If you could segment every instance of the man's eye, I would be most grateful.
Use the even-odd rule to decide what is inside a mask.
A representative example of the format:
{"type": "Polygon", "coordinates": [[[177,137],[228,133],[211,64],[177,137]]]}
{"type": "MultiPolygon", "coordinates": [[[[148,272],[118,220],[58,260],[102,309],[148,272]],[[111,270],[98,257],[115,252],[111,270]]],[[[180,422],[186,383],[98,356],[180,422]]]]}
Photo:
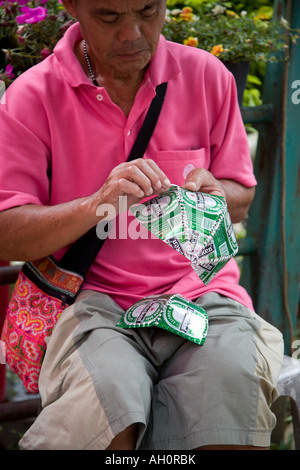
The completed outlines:
{"type": "Polygon", "coordinates": [[[141,12],[142,17],[149,18],[155,15],[157,11],[157,6],[155,5],[147,7],[141,12]]]}
{"type": "Polygon", "coordinates": [[[107,14],[103,15],[102,13],[99,18],[105,23],[113,23],[118,20],[118,15],[116,14],[107,14]]]}

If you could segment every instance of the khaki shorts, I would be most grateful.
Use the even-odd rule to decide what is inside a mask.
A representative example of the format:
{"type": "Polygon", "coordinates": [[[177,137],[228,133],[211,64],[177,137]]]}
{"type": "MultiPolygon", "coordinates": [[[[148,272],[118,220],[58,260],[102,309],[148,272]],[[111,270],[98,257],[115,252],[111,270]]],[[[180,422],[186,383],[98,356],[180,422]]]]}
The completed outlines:
{"type": "Polygon", "coordinates": [[[20,442],[21,449],[105,449],[114,437],[132,423],[139,423],[139,436],[137,448],[155,450],[190,450],[205,445],[222,444],[268,446],[272,430],[277,422],[269,407],[277,396],[276,384],[283,356],[283,343],[281,333],[254,313],[235,301],[215,293],[206,294],[197,301],[209,314],[208,335],[203,347],[159,328],[122,329],[114,327],[123,311],[108,295],[84,290],[74,305],[65,310],[58,322],[49,341],[40,377],[40,392],[43,410],[20,442]]]}

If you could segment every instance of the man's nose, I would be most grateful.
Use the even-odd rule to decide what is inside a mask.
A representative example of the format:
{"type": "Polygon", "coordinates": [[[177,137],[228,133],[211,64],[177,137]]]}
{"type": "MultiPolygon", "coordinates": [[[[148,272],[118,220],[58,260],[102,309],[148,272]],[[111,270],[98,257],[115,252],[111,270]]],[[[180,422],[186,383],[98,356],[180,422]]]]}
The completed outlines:
{"type": "Polygon", "coordinates": [[[141,38],[141,34],[140,25],[138,20],[135,15],[133,15],[127,14],[129,15],[124,15],[124,17],[122,20],[118,34],[118,38],[120,42],[127,42],[125,41],[133,42],[141,38]]]}

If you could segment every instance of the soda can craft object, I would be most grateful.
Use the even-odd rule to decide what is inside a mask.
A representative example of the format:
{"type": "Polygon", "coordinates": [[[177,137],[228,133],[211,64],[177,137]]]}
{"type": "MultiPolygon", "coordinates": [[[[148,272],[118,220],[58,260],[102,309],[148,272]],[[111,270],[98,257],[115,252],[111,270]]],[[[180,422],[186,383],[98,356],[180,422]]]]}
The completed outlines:
{"type": "Polygon", "coordinates": [[[116,326],[124,328],[158,327],[189,340],[199,345],[203,345],[207,335],[208,327],[208,319],[207,312],[199,306],[179,295],[173,295],[150,296],[140,300],[128,309],[118,322],[116,326]]]}
{"type": "Polygon", "coordinates": [[[215,275],[238,251],[238,246],[225,198],[200,192],[189,191],[173,184],[169,190],[153,198],[142,204],[137,204],[131,207],[131,211],[138,221],[159,238],[189,260],[192,267],[203,283],[207,285],[215,275]]]}

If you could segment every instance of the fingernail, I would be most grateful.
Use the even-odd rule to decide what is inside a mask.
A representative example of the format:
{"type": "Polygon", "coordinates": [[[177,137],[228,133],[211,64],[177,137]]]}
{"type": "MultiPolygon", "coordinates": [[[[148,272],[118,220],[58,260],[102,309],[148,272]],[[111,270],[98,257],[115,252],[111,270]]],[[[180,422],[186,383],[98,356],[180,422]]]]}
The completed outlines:
{"type": "Polygon", "coordinates": [[[163,181],[163,185],[166,187],[169,187],[171,184],[169,179],[167,178],[163,181]]]}
{"type": "Polygon", "coordinates": [[[187,186],[192,189],[192,188],[195,189],[196,189],[196,183],[194,182],[189,182],[185,185],[187,186]]]}

